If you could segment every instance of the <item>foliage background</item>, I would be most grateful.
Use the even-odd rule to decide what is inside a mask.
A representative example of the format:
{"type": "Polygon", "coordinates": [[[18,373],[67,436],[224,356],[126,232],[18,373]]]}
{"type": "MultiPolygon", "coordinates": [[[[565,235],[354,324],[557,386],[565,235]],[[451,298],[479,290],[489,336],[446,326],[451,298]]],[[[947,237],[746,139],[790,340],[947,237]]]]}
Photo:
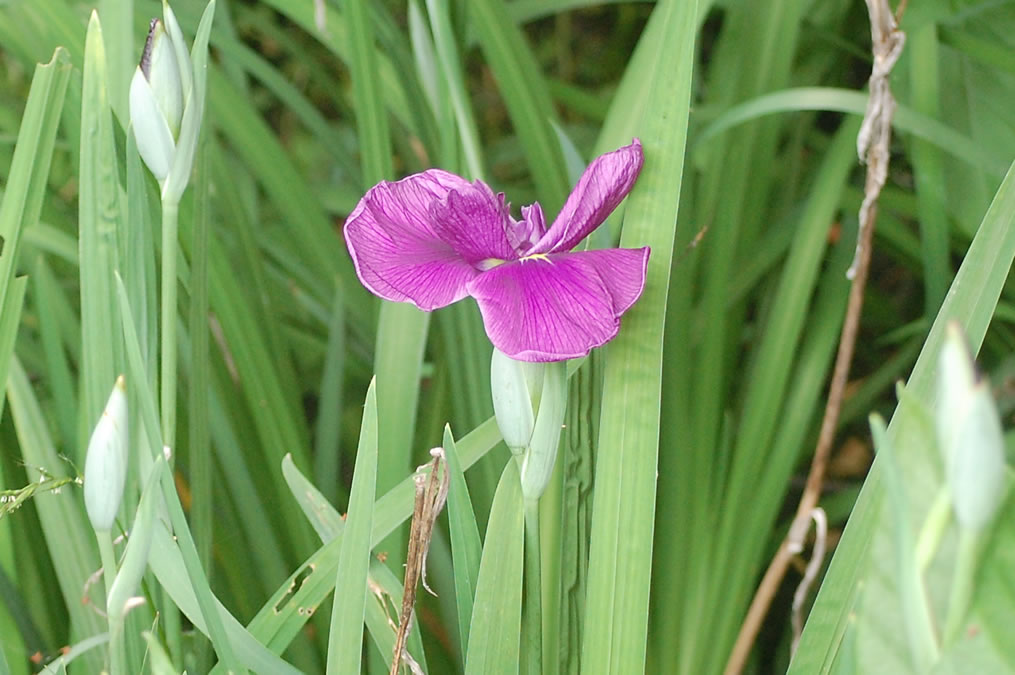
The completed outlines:
{"type": "MultiPolygon", "coordinates": [[[[723,667],[761,571],[785,532],[814,442],[848,288],[843,275],[852,255],[863,180],[854,145],[871,64],[865,6],[843,0],[620,3],[573,0],[327,3],[325,31],[317,30],[311,1],[219,1],[213,30],[208,109],[198,171],[182,207],[180,440],[174,477],[216,596],[245,625],[284,605],[288,580],[321,545],[282,473],[286,455],[340,512],[347,508],[364,399],[371,376],[378,375],[378,497],[400,484],[450,425],[459,439],[478,428],[462,451],[479,532],[484,534],[498,477],[508,455],[489,427],[488,344],[471,300],[429,317],[405,307],[382,307],[355,281],[339,226],[369,184],[436,165],[486,180],[518,206],[537,199],[554,214],[586,160],[639,136],[646,140],[649,174],[623,225],[624,236],[673,237],[671,250],[655,250],[654,294],[631,323],[659,326],[661,344],[609,346],[572,378],[571,407],[548,538],[560,545],[543,563],[561,571],[553,646],[544,650],[544,665],[575,671],[585,631],[605,631],[603,645],[586,638],[584,663],[658,672],[717,672],[723,667]],[[620,383],[660,401],[660,426],[631,431],[625,456],[604,456],[601,440],[632,412],[620,383]],[[588,534],[612,527],[634,542],[630,551],[606,554],[588,534]],[[648,624],[622,639],[612,629],[640,616],[648,624]],[[628,465],[648,483],[612,481],[628,465]],[[618,504],[615,515],[592,513],[595,501],[618,504]],[[608,585],[620,577],[635,591],[608,585]]],[[[1015,152],[1015,13],[1010,2],[932,2],[910,5],[901,22],[909,42],[892,80],[899,106],[889,183],[881,198],[871,279],[833,466],[822,502],[838,536],[872,459],[866,413],[894,410],[893,383],[912,369],[950,285],[1015,152]]],[[[39,465],[56,476],[79,474],[94,412],[84,410],[81,280],[99,264],[78,255],[79,204],[96,177],[80,172],[84,35],[92,2],[0,3],[0,176],[6,189],[33,69],[63,45],[71,66],[52,159],[40,190],[41,212],[23,223],[15,272],[28,275],[0,433],[0,482],[7,489],[37,481],[39,465]]],[[[65,488],[0,519],[0,644],[13,672],[27,672],[31,654],[51,655],[99,630],[104,622],[81,601],[83,578],[100,566],[77,488],[65,488]]],[[[99,190],[132,196],[101,216],[124,232],[158,228],[154,183],[132,184],[124,97],[149,17],[160,14],[159,3],[138,0],[130,13],[114,1],[98,3],[107,51],[114,148],[99,190]]],[[[438,597],[420,595],[419,624],[430,673],[460,670],[464,652],[450,534],[443,523],[430,552],[430,583],[438,597]]],[[[977,311],[986,333],[980,360],[997,381],[1001,410],[1011,413],[1015,307],[1002,253],[997,304],[977,311]]],[[[308,673],[324,670],[331,605],[324,589],[309,620],[287,608],[269,647],[308,673]]],[[[749,667],[758,672],[784,671],[789,659],[788,583],[761,635],[749,667]]],[[[202,673],[213,662],[207,642],[168,616],[156,628],[176,662],[202,673]]],[[[376,547],[396,573],[404,555],[398,529],[376,547]]],[[[189,38],[205,4],[179,0],[173,5],[189,38]]],[[[165,579],[148,578],[149,606],[163,607],[165,579]]],[[[387,655],[367,641],[367,668],[384,670],[387,655]]],[[[607,245],[621,237],[618,217],[593,245],[607,245]]],[[[126,506],[138,503],[136,478],[126,506]]]]}

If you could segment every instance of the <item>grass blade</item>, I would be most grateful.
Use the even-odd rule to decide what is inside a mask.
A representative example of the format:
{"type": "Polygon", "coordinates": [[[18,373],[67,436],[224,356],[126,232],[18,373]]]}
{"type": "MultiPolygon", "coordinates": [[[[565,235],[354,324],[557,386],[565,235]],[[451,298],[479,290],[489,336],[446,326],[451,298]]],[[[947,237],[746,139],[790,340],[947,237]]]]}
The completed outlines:
{"type": "Polygon", "coordinates": [[[371,544],[370,537],[373,517],[377,472],[378,427],[376,389],[372,381],[366,396],[347,520],[341,546],[328,647],[327,673],[356,673],[360,671],[362,652],[362,640],[371,544]]]}
{"type": "MultiPolygon", "coordinates": [[[[299,632],[308,618],[334,587],[342,538],[336,537],[319,549],[280,586],[249,625],[249,632],[275,653],[281,653],[299,632]]],[[[374,547],[398,526],[410,517],[413,509],[415,489],[413,479],[409,476],[378,500],[374,509],[371,542],[374,547]]],[[[467,469],[487,454],[501,439],[495,421],[491,418],[457,442],[462,468],[467,469]]]]}
{"type": "MultiPolygon", "coordinates": [[[[696,138],[695,151],[713,136],[729,128],[764,115],[801,110],[833,111],[862,116],[866,110],[867,93],[826,87],[802,87],[768,93],[730,108],[710,123],[696,138]]],[[[974,166],[999,176],[1004,175],[1009,160],[995,148],[983,146],[940,121],[923,115],[907,106],[899,104],[893,119],[893,126],[896,130],[909,133],[974,166]]]]}
{"type": "MultiPolygon", "coordinates": [[[[58,494],[51,494],[33,501],[42,525],[42,534],[52,558],[59,586],[71,618],[72,632],[69,641],[74,642],[99,633],[105,629],[105,623],[99,615],[81,601],[81,593],[87,579],[100,565],[92,531],[84,514],[78,491],[65,491],[58,494]]],[[[67,475],[67,463],[57,453],[48,432],[44,413],[29,383],[28,376],[18,360],[14,359],[11,363],[7,384],[7,396],[23,460],[28,467],[41,467],[58,478],[67,475]]],[[[98,672],[102,664],[102,655],[91,653],[85,658],[89,672],[98,672]]],[[[28,469],[29,480],[39,480],[40,476],[36,469],[28,469]]]]}
{"type": "Polygon", "coordinates": [[[82,90],[79,205],[79,245],[82,343],[80,417],[87,431],[102,412],[106,399],[118,372],[120,345],[116,299],[112,274],[118,267],[118,234],[122,217],[119,195],[120,191],[111,117],[106,86],[106,65],[102,33],[97,14],[93,12],[89,21],[86,39],[82,90]]]}
{"type": "Polygon", "coordinates": [[[513,459],[507,462],[494,497],[477,583],[466,661],[466,675],[518,672],[521,623],[524,531],[523,500],[517,464],[513,459]]]}
{"type": "MultiPolygon", "coordinates": [[[[11,332],[4,337],[11,342],[0,355],[0,384],[6,383],[6,374],[24,292],[23,282],[18,284],[21,289],[13,294],[22,296],[16,300],[10,291],[14,282],[21,237],[26,224],[38,221],[50,168],[56,134],[70,72],[69,58],[65,50],[57,49],[50,64],[37,66],[19,132],[14,155],[0,205],[0,307],[4,308],[5,330],[11,332]]],[[[3,411],[3,401],[0,401],[0,418],[3,411]]]]}
{"type": "Polygon", "coordinates": [[[448,498],[448,525],[450,533],[454,566],[455,598],[458,611],[458,623],[462,646],[469,645],[469,628],[471,624],[476,586],[480,565],[482,547],[477,523],[457,448],[449,427],[445,427],[443,442],[450,479],[448,498]]]}

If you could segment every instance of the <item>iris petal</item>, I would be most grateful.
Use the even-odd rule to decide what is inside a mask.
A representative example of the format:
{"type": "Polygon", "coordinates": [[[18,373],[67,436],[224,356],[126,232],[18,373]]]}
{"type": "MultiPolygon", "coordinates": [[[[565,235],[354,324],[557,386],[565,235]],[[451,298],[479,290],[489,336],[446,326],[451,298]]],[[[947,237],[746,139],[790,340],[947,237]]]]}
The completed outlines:
{"type": "Polygon", "coordinates": [[[599,226],[620,203],[632,188],[643,164],[643,155],[640,141],[636,138],[632,144],[598,157],[587,168],[559,214],[546,234],[533,248],[531,253],[547,253],[568,251],[599,226]]]}
{"type": "Polygon", "coordinates": [[[358,275],[362,283],[377,296],[393,301],[408,301],[427,311],[453,303],[466,295],[466,283],[480,273],[458,254],[451,244],[443,240],[432,222],[431,207],[435,201],[446,198],[452,190],[470,189],[471,183],[445,171],[429,170],[394,183],[383,182],[370,189],[346,221],[344,235],[358,275]]]}
{"type": "Polygon", "coordinates": [[[540,362],[561,360],[582,356],[612,339],[619,330],[621,314],[635,302],[643,290],[649,250],[644,248],[602,250],[553,255],[546,258],[530,258],[497,267],[473,279],[468,285],[468,291],[478,302],[488,335],[495,346],[506,355],[519,360],[540,362]]]}
{"type": "Polygon", "coordinates": [[[487,259],[513,260],[519,257],[508,238],[507,230],[510,226],[509,211],[502,195],[495,195],[486,184],[478,181],[465,187],[451,191],[443,198],[433,202],[430,209],[431,221],[435,232],[441,240],[448,243],[465,261],[475,266],[487,259]]]}

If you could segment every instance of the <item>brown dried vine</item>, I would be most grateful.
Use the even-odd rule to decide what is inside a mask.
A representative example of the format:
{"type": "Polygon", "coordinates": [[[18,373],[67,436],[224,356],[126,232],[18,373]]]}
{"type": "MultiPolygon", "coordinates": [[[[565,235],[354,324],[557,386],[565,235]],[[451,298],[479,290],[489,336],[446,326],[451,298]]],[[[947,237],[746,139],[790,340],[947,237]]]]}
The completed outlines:
{"type": "MultiPolygon", "coordinates": [[[[864,197],[859,213],[859,229],[856,254],[848,273],[852,283],[824,415],[806,485],[790,530],[769,566],[753,599],[725,668],[727,675],[741,672],[772,600],[794,556],[802,551],[819,499],[843,400],[856,341],[870,262],[877,201],[887,177],[890,154],[891,125],[896,105],[890,89],[889,76],[903,48],[905,36],[898,28],[898,16],[892,13],[887,0],[866,0],[870,18],[874,63],[869,81],[869,99],[864,119],[857,140],[858,156],[867,163],[864,197]]],[[[899,7],[900,16],[905,4],[904,0],[899,7]]]]}

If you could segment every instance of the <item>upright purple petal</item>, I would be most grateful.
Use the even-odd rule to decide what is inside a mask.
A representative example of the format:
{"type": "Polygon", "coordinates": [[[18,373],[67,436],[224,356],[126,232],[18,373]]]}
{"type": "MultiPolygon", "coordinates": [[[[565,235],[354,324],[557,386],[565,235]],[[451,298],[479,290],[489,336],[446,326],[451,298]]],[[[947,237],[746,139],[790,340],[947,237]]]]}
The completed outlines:
{"type": "Polygon", "coordinates": [[[500,351],[515,359],[538,362],[562,360],[581,356],[614,338],[619,329],[621,316],[639,296],[644,286],[649,249],[613,249],[554,255],[547,259],[531,258],[497,267],[473,279],[468,285],[469,292],[478,302],[489,338],[500,351]]]}
{"type": "Polygon", "coordinates": [[[471,184],[453,174],[438,170],[429,170],[394,183],[382,182],[369,190],[346,221],[343,232],[360,281],[374,294],[391,301],[408,301],[427,311],[450,304],[466,296],[466,283],[480,272],[458,254],[450,243],[443,241],[433,224],[430,209],[435,200],[443,199],[453,190],[470,188],[471,184]]]}
{"type": "Polygon", "coordinates": [[[433,202],[430,209],[432,226],[440,239],[451,245],[461,258],[475,266],[488,259],[513,260],[519,257],[509,239],[508,230],[511,226],[508,207],[502,195],[495,195],[485,183],[478,182],[450,191],[446,196],[433,202]]]}
{"type": "Polygon", "coordinates": [[[567,252],[600,225],[619,204],[632,188],[643,164],[643,153],[639,139],[634,139],[633,143],[599,157],[588,166],[549,230],[530,253],[567,252]]]}

